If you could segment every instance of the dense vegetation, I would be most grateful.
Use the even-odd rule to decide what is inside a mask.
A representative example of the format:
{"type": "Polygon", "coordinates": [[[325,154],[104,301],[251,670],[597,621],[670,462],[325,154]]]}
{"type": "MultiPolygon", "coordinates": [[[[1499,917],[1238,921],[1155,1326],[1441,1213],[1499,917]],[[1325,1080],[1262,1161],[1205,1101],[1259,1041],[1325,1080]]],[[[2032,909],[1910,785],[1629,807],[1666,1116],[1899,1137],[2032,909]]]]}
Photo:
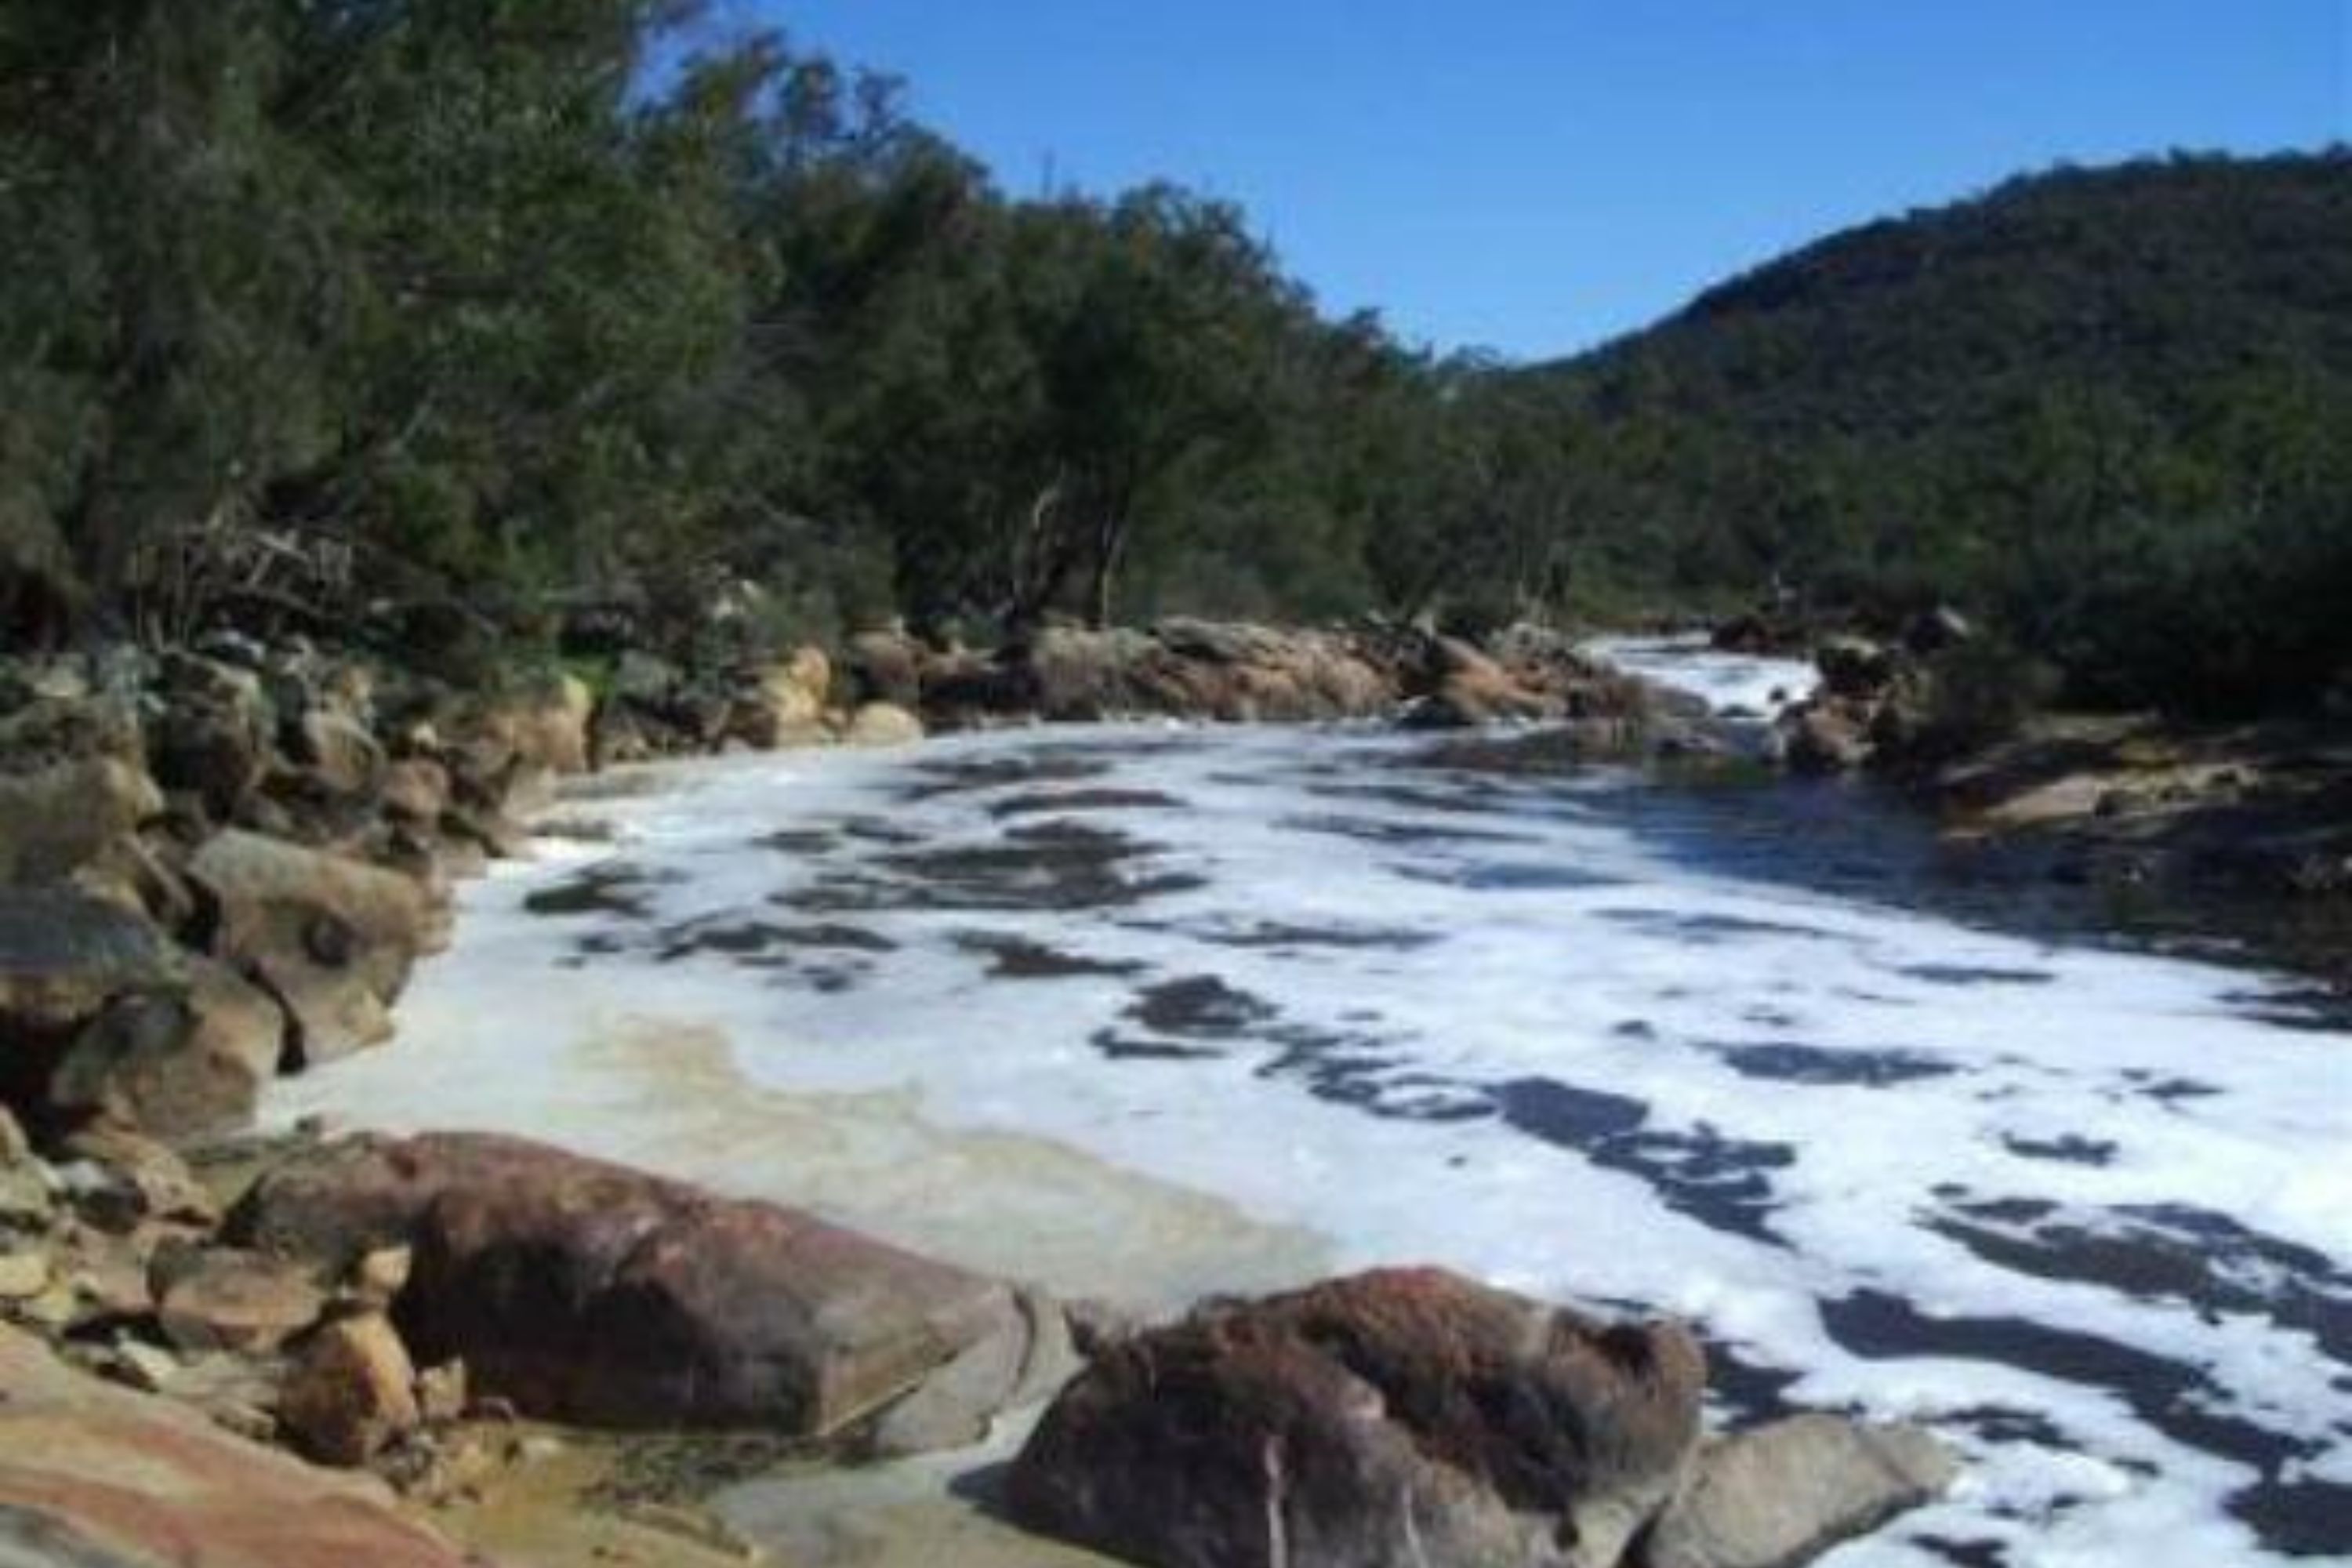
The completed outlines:
{"type": "Polygon", "coordinates": [[[1814,604],[1884,609],[1932,595],[1987,616],[2095,698],[2233,704],[2316,687],[2352,658],[2352,160],[2188,161],[2019,182],[1982,201],[1844,235],[1712,292],[1662,327],[1570,364],[1521,369],[1411,352],[1370,319],[1328,320],[1232,207],[1172,187],[1019,201],[901,111],[898,89],[764,37],[707,32],[691,0],[16,0],[0,14],[0,226],[15,242],[0,288],[0,617],[16,641],[127,630],[157,639],[255,616],[425,646],[481,630],[535,635],[586,606],[701,628],[719,602],[778,636],[898,613],[937,633],[996,636],[1050,612],[1333,616],[1369,608],[1476,616],[1746,600],[1773,583],[1814,604]]]}
{"type": "Polygon", "coordinates": [[[1710,291],[1667,322],[1573,363],[1529,373],[1529,395],[1557,399],[1577,443],[1581,533],[1602,575],[1669,594],[1771,581],[1823,604],[1895,609],[1919,598],[1957,598],[2065,673],[2078,699],[2234,709],[2312,696],[2352,662],[2352,153],[2255,161],[2186,158],[2015,180],[1981,199],[1841,234],[1710,291]]]}

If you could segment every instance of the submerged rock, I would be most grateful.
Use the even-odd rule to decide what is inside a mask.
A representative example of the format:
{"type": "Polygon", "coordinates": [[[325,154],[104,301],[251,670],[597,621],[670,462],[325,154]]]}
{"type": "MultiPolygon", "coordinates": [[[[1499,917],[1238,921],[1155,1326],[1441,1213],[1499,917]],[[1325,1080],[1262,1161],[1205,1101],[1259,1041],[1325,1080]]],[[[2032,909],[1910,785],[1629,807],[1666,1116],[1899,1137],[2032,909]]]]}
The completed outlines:
{"type": "Polygon", "coordinates": [[[999,1409],[1029,1395],[1066,1353],[1057,1312],[1004,1285],[763,1203],[724,1200],[692,1187],[513,1138],[449,1134],[326,1145],[265,1175],[229,1219],[230,1238],[341,1269],[377,1247],[414,1245],[414,1268],[393,1307],[402,1332],[426,1362],[463,1358],[474,1387],[537,1415],[623,1428],[753,1426],[802,1436],[825,1436],[904,1402],[905,1415],[884,1417],[884,1447],[915,1447],[970,1440],[999,1409]]]}
{"type": "Polygon", "coordinates": [[[1056,1401],[1016,1462],[1007,1493],[1016,1519],[1043,1531],[1160,1568],[1608,1568],[1669,1497],[1697,1433],[1705,1358],[1691,1336],[1674,1325],[1608,1325],[1436,1270],[1378,1272],[1257,1303],[1207,1307],[1181,1323],[1113,1344],[1056,1401]]]}
{"type": "Polygon", "coordinates": [[[1958,1464],[1949,1451],[1929,1433],[1909,1426],[1866,1426],[1839,1417],[1818,1414],[1797,1416],[1708,1445],[1696,1457],[1685,1483],[1649,1532],[1642,1560],[1644,1568],[1790,1568],[1940,1495],[1957,1477],[1958,1464]]]}

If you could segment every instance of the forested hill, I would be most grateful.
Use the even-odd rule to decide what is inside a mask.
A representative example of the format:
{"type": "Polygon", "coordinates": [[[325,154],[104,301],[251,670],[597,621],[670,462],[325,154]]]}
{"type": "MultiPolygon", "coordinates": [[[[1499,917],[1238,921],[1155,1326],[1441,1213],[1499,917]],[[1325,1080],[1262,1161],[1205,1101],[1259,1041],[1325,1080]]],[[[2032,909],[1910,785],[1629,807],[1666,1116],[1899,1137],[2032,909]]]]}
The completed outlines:
{"type": "Polygon", "coordinates": [[[1567,444],[1580,453],[1579,532],[1611,581],[1666,593],[1769,582],[1833,603],[1937,595],[1969,601],[2071,673],[2089,695],[2242,704],[2322,678],[2352,654],[2352,153],[2245,160],[2188,156],[2015,179],[1979,199],[1869,225],[1821,241],[1709,290],[1666,321],[1575,361],[1528,373],[1525,391],[1559,407],[1567,444]]]}

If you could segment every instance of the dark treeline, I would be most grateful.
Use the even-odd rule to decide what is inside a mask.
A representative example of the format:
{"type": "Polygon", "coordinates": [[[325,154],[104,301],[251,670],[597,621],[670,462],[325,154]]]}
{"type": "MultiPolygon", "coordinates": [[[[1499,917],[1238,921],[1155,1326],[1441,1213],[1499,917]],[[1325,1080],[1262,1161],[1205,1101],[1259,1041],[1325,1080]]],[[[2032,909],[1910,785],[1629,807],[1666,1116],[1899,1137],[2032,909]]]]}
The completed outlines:
{"type": "Polygon", "coordinates": [[[2095,699],[2231,704],[2317,684],[2352,657],[2347,494],[2352,494],[2352,177],[2343,154],[2251,163],[2190,161],[2023,182],[1986,200],[1846,235],[1725,287],[1658,329],[1566,365],[1523,370],[1410,351],[1370,318],[1327,319],[1232,206],[1172,187],[1018,200],[902,110],[897,88],[756,34],[712,42],[688,0],[12,0],[0,18],[0,616],[17,642],[126,632],[167,640],[226,619],[395,637],[410,648],[484,626],[530,635],[570,609],[617,603],[688,627],[742,583],[772,636],[817,636],[897,613],[927,632],[995,637],[1045,616],[1446,614],[1459,620],[1736,603],[1775,584],[1824,607],[1888,607],[1932,595],[1984,615],[2095,699]]]}
{"type": "Polygon", "coordinates": [[[0,299],[0,528],[19,636],[95,620],[171,637],[219,615],[322,614],[348,601],[473,609],[580,602],[623,593],[692,605],[719,579],[761,584],[771,615],[810,630],[898,609],[921,626],[1018,626],[1053,607],[1102,616],[1174,604],[1245,614],[1337,615],[1390,596],[1424,566],[1376,542],[1394,519],[1396,455],[1441,417],[1441,369],[1398,348],[1371,321],[1326,322],[1232,207],[1175,189],[1011,201],[964,155],[901,114],[897,89],[760,36],[695,49],[695,6],[640,0],[21,0],[0,16],[0,224],[13,248],[0,299]]]}

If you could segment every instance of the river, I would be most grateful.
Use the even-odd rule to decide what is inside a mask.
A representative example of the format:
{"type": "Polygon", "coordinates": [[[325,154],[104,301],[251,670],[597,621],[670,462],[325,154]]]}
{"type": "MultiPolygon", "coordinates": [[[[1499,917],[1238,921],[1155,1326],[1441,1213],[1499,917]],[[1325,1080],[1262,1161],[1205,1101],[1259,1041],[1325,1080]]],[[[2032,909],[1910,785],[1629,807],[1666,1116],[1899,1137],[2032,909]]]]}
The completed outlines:
{"type": "MultiPolygon", "coordinates": [[[[1966,1451],[1969,1475],[1953,1498],[1832,1559],[1840,1566],[2352,1562],[2352,1036],[2274,974],[2136,946],[2043,885],[1955,860],[1916,817],[1854,787],[1618,767],[1494,770],[1387,730],[1101,727],[946,738],[901,753],[803,752],[726,760],[598,780],[551,817],[542,854],[468,889],[456,951],[430,964],[402,1007],[396,1047],[285,1085],[274,1110],[355,1125],[511,1130],[805,1207],[974,1265],[1149,1307],[1384,1263],[1439,1263],[1544,1297],[1691,1318],[1710,1340],[1722,1420],[1817,1405],[1930,1422],[1966,1451]]],[[[1802,671],[1645,644],[1619,650],[1627,664],[1753,711],[1802,671]]]]}

